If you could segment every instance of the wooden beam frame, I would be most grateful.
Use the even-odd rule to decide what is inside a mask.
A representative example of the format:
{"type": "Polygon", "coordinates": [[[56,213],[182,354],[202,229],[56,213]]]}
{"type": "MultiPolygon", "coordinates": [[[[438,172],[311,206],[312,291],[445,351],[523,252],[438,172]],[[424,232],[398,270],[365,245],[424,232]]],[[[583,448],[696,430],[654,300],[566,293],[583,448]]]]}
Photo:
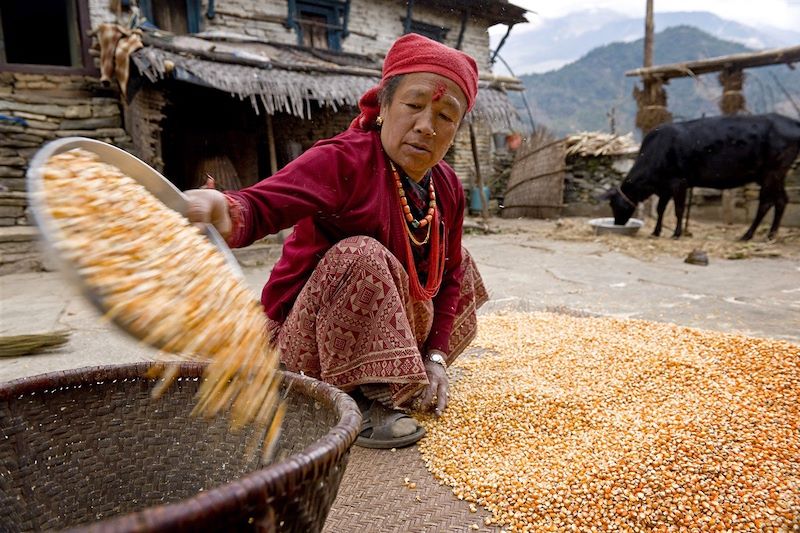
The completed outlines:
{"type": "Polygon", "coordinates": [[[787,64],[790,68],[794,68],[793,63],[800,62],[800,45],[796,46],[753,53],[746,53],[723,56],[693,61],[648,67],[628,71],[624,74],[629,77],[637,76],[643,78],[657,78],[665,81],[672,78],[689,77],[724,70],[734,70],[780,64],[787,64]]]}

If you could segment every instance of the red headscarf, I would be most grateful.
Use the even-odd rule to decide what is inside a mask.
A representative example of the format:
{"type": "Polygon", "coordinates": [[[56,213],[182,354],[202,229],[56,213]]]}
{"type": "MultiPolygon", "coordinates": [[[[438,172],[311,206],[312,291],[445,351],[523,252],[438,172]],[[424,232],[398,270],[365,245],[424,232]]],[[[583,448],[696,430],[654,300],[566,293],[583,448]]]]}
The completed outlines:
{"type": "Polygon", "coordinates": [[[361,114],[352,121],[350,127],[369,129],[374,127],[376,119],[380,112],[380,105],[378,101],[378,93],[388,79],[396,75],[419,72],[431,72],[450,79],[461,89],[467,100],[467,112],[473,108],[477,94],[478,72],[475,60],[467,54],[415,33],[409,33],[396,40],[386,55],[383,66],[381,82],[363,94],[359,101],[361,114]]]}

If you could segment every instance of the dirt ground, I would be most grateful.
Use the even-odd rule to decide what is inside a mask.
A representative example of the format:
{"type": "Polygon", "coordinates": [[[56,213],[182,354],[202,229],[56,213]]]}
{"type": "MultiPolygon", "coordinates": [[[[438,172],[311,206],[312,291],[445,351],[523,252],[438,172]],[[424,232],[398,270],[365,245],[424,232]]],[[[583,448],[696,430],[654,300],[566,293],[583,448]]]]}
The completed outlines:
{"type": "MultiPolygon", "coordinates": [[[[646,261],[651,261],[660,256],[685,258],[694,250],[702,250],[711,258],[735,260],[753,258],[800,258],[800,228],[780,228],[776,240],[768,241],[766,237],[769,225],[763,222],[753,239],[748,242],[738,241],[748,228],[744,223],[731,225],[691,220],[690,225],[691,236],[683,236],[679,239],[671,238],[675,221],[665,221],[661,236],[657,238],[651,236],[655,223],[654,219],[646,219],[644,227],[634,236],[607,235],[596,235],[588,222],[591,218],[575,217],[547,220],[509,219],[495,217],[489,220],[489,233],[523,235],[527,238],[536,238],[578,242],[592,242],[604,245],[611,251],[616,251],[646,261]]],[[[472,223],[481,224],[481,218],[471,218],[472,223]]],[[[481,230],[468,229],[469,232],[477,233],[481,230]]]]}

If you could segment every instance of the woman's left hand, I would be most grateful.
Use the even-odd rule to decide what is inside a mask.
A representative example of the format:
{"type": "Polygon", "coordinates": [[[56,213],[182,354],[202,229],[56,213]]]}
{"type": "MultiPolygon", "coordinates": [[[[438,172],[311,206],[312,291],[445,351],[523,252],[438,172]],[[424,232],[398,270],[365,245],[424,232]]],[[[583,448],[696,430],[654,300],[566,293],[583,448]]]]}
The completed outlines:
{"type": "Polygon", "coordinates": [[[421,409],[426,410],[433,409],[436,416],[441,416],[447,405],[449,392],[449,380],[447,375],[445,366],[426,359],[425,366],[427,375],[429,382],[428,386],[424,390],[422,396],[421,409]]]}

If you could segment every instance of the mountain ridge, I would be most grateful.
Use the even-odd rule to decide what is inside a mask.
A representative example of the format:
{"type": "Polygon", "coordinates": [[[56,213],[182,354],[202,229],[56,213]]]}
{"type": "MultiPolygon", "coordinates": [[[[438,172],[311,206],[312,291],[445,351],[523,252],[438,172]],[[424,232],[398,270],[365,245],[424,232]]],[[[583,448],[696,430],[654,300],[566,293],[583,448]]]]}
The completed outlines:
{"type": "MultiPolygon", "coordinates": [[[[576,60],[556,70],[540,74],[530,74],[519,76],[526,88],[526,94],[537,126],[544,125],[559,135],[581,130],[610,131],[610,114],[614,115],[616,132],[623,133],[635,130],[634,124],[636,108],[631,92],[638,79],[625,77],[624,72],[640,67],[643,60],[643,38],[632,42],[616,42],[595,48],[576,60]]],[[[742,44],[719,39],[691,26],[676,26],[656,33],[654,37],[654,64],[674,63],[754,51],[742,44]]],[[[754,113],[779,112],[796,117],[793,105],[785,95],[784,90],[790,91],[796,104],[800,104],[800,70],[792,71],[783,65],[746,70],[745,95],[748,111],[754,113]]],[[[668,106],[676,121],[719,114],[718,101],[722,92],[716,74],[707,74],[693,78],[672,79],[667,86],[668,106]]],[[[525,122],[528,116],[520,98],[512,96],[525,122]]]]}
{"type": "MultiPolygon", "coordinates": [[[[628,42],[643,38],[644,26],[642,17],[633,17],[608,9],[592,9],[553,19],[546,19],[534,28],[511,32],[500,54],[516,75],[544,72],[558,68],[577,59],[596,47],[620,41],[628,42]]],[[[739,43],[754,49],[775,48],[800,44],[800,32],[773,28],[757,28],[723,18],[706,11],[658,12],[654,16],[655,29],[659,31],[680,25],[690,25],[718,38],[739,43]]],[[[496,70],[504,70],[501,65],[496,70]]],[[[493,37],[493,41],[500,39],[493,37]]],[[[498,44],[493,42],[492,47],[498,44]]]]}

